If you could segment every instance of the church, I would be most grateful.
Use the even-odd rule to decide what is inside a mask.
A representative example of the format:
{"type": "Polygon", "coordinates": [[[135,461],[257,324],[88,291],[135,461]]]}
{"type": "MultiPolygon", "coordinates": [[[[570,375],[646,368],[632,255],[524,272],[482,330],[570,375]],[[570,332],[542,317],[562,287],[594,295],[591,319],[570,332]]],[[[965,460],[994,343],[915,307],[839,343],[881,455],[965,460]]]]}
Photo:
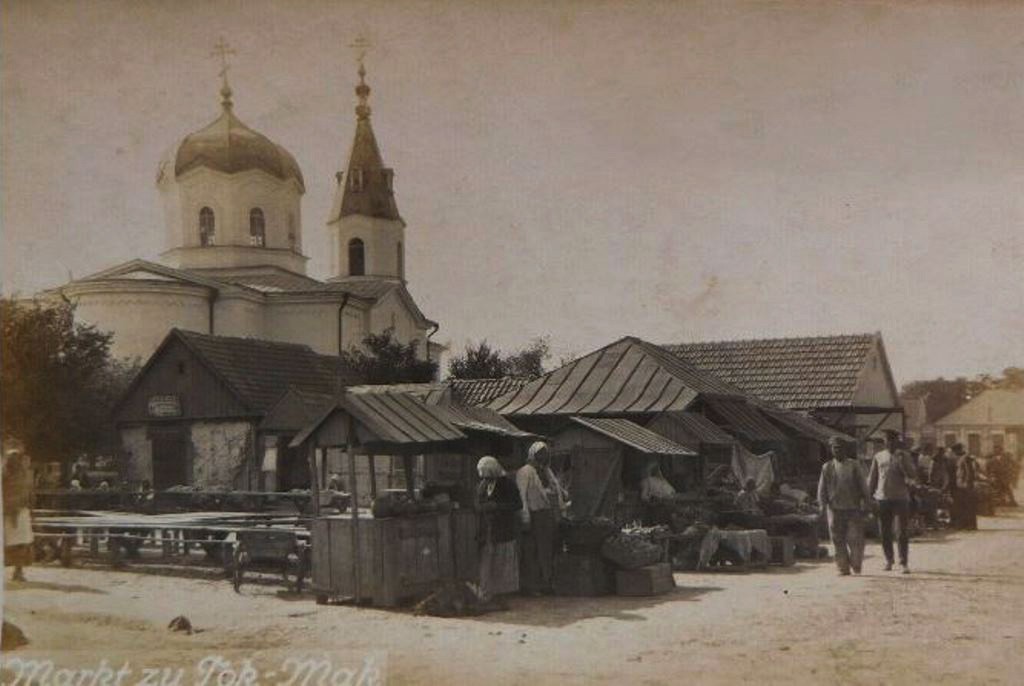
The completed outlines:
{"type": "Polygon", "coordinates": [[[371,125],[365,69],[360,59],[355,133],[346,172],[338,172],[327,228],[331,241],[331,275],[323,281],[306,274],[301,205],[306,186],[298,161],[285,149],[243,123],[235,113],[225,64],[219,116],[212,123],[182,138],[159,163],[155,184],[163,202],[166,248],[157,261],[135,259],[36,295],[41,301],[64,299],[76,305],[76,319],[113,333],[112,352],[115,357],[147,359],[173,328],[205,334],[304,344],[321,354],[335,354],[360,344],[367,335],[391,329],[397,341],[417,343],[418,355],[436,360],[443,347],[429,340],[439,327],[416,306],[405,279],[405,224],[396,205],[393,170],[385,165],[371,125]]]}

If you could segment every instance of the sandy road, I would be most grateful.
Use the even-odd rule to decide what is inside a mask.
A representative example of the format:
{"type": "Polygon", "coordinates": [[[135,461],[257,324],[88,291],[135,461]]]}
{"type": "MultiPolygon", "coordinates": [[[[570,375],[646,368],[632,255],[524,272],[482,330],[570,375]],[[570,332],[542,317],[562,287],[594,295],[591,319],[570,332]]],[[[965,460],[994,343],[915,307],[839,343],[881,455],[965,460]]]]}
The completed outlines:
{"type": "Polygon", "coordinates": [[[230,673],[202,659],[218,654],[235,667],[248,657],[264,683],[280,683],[300,674],[300,665],[285,662],[297,656],[329,659],[340,684],[350,669],[357,677],[369,657],[396,684],[484,683],[491,684],[833,683],[840,684],[919,683],[939,684],[1024,683],[1024,511],[1004,511],[999,517],[982,519],[979,533],[931,535],[911,543],[913,575],[905,576],[882,572],[878,544],[871,543],[863,577],[837,577],[832,564],[810,564],[745,574],[678,574],[676,593],[658,598],[516,599],[510,611],[474,619],[439,619],[371,609],[317,606],[310,597],[293,598],[270,586],[248,586],[237,596],[226,581],[90,569],[30,568],[30,582],[6,586],[6,615],[27,633],[33,644],[5,657],[52,659],[58,667],[91,667],[106,659],[111,666],[130,665],[125,684],[163,673],[143,673],[143,668],[183,669],[181,683],[195,683],[204,675],[231,686],[230,673]],[[166,623],[183,613],[199,631],[191,635],[169,632],[166,623]]]}

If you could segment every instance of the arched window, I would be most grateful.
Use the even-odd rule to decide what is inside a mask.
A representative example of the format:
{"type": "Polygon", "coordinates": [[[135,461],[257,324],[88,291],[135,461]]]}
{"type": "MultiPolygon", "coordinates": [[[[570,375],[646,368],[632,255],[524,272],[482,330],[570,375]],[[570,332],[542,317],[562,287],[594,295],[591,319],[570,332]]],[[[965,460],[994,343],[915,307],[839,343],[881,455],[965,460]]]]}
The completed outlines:
{"type": "Polygon", "coordinates": [[[264,247],[265,243],[265,220],[263,212],[260,208],[252,208],[250,211],[249,223],[250,221],[250,245],[257,247],[264,247]]]}
{"type": "Polygon", "coordinates": [[[358,238],[354,238],[348,242],[349,275],[354,276],[360,276],[365,274],[365,257],[364,244],[362,240],[358,238]]]}
{"type": "Polygon", "coordinates": [[[210,246],[215,244],[215,218],[213,210],[209,206],[204,206],[199,213],[199,233],[201,246],[210,246]]]}
{"type": "Polygon", "coordinates": [[[403,244],[400,240],[397,244],[397,273],[398,277],[404,279],[404,249],[403,244]]]}

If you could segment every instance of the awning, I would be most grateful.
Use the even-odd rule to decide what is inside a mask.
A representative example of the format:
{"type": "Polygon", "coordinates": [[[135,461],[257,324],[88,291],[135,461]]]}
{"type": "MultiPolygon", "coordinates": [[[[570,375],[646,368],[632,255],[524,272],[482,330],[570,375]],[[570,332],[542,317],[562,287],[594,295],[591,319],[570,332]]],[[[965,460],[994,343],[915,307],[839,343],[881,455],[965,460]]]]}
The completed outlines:
{"type": "Polygon", "coordinates": [[[441,448],[465,440],[468,432],[479,432],[514,438],[534,438],[533,434],[522,431],[492,411],[481,408],[469,408],[453,405],[431,405],[406,393],[374,392],[345,393],[323,414],[299,433],[289,445],[297,447],[311,438],[322,427],[340,412],[348,413],[356,421],[360,444],[367,448],[408,452],[441,448]]]}
{"type": "Polygon", "coordinates": [[[819,422],[810,417],[794,411],[785,410],[778,408],[761,408],[765,413],[775,421],[808,438],[826,444],[834,437],[847,442],[855,442],[854,438],[842,432],[838,431],[819,422]]]}
{"type": "Polygon", "coordinates": [[[736,444],[737,440],[707,418],[697,413],[684,411],[662,413],[648,423],[646,428],[669,439],[694,450],[698,450],[702,444],[728,447],[736,444]]]}
{"type": "Polygon", "coordinates": [[[666,438],[626,419],[571,417],[572,421],[618,442],[639,452],[650,455],[695,457],[698,453],[666,438]]]}
{"type": "Polygon", "coordinates": [[[740,400],[709,398],[706,405],[725,422],[724,428],[731,433],[752,441],[786,441],[786,436],[762,414],[759,408],[744,401],[740,400]]]}

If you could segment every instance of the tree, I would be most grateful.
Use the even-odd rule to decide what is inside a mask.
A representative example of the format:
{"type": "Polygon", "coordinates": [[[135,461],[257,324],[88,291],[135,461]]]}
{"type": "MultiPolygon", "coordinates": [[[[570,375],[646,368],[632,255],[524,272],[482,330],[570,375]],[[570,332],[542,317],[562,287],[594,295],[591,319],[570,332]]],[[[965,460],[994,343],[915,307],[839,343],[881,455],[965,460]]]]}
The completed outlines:
{"type": "Polygon", "coordinates": [[[509,376],[524,378],[535,378],[545,374],[544,363],[550,356],[550,342],[545,336],[534,339],[528,346],[514,353],[503,355],[500,351],[491,348],[486,340],[468,345],[463,354],[452,359],[449,364],[449,375],[457,379],[470,379],[499,378],[509,376]]]}
{"type": "Polygon", "coordinates": [[[507,375],[507,364],[502,358],[500,352],[491,348],[485,339],[476,345],[469,345],[462,356],[453,358],[449,364],[449,373],[453,378],[462,379],[476,379],[499,378],[507,375]]]}
{"type": "Polygon", "coordinates": [[[3,433],[6,439],[17,439],[35,462],[69,461],[79,454],[111,450],[116,443],[110,412],[138,368],[137,364],[118,363],[111,359],[109,351],[112,335],[74,321],[74,307],[67,303],[55,305],[22,304],[11,298],[1,298],[0,303],[0,323],[2,327],[2,359],[0,363],[0,397],[4,414],[3,433]]]}
{"type": "Polygon", "coordinates": [[[380,334],[370,334],[363,339],[363,348],[354,348],[341,354],[342,361],[368,384],[426,383],[435,379],[438,367],[435,362],[419,359],[416,354],[418,346],[418,340],[405,344],[394,339],[393,330],[389,328],[380,334]]]}

